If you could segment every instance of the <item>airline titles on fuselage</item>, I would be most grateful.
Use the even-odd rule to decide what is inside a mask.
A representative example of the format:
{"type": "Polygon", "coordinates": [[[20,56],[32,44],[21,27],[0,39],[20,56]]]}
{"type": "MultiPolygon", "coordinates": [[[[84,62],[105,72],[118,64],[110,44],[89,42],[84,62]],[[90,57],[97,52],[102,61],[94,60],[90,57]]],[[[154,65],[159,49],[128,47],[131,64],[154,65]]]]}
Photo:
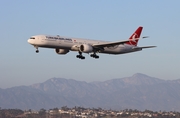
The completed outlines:
{"type": "Polygon", "coordinates": [[[59,40],[72,41],[72,39],[68,38],[64,38],[57,36],[59,37],[50,36],[46,36],[46,39],[51,40],[59,40]]]}

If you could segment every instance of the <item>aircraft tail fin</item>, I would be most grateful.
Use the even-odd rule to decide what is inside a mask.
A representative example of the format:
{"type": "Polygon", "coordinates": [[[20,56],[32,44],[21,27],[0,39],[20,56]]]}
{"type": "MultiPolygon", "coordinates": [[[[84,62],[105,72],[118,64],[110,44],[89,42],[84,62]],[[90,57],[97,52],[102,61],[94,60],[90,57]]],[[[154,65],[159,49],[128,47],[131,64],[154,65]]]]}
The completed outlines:
{"type": "Polygon", "coordinates": [[[127,44],[137,46],[138,42],[139,39],[142,31],[143,27],[140,26],[130,37],[129,40],[130,41],[125,44],[127,44]]]}

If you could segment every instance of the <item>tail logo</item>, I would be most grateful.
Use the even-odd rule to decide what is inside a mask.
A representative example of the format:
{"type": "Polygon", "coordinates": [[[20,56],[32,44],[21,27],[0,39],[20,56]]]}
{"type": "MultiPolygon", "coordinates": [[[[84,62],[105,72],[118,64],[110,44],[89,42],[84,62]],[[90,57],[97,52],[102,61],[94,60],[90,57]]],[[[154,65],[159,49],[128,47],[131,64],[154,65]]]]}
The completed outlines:
{"type": "Polygon", "coordinates": [[[125,43],[127,44],[137,46],[138,40],[139,36],[140,37],[142,29],[144,28],[142,27],[138,27],[138,29],[133,33],[129,39],[129,42],[125,43]]]}
{"type": "Polygon", "coordinates": [[[136,42],[136,38],[138,38],[138,36],[135,32],[132,37],[132,40],[130,41],[136,42]]]}
{"type": "Polygon", "coordinates": [[[135,32],[129,42],[130,45],[137,45],[137,40],[135,39],[139,37],[138,36],[135,32]]]}

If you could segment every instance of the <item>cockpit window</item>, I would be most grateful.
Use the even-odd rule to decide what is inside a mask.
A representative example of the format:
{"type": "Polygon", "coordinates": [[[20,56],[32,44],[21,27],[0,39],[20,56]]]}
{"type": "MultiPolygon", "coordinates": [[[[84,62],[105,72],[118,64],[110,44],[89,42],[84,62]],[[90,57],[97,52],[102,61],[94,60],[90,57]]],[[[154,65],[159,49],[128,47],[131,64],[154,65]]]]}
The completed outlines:
{"type": "Polygon", "coordinates": [[[35,39],[35,37],[30,37],[30,39],[35,39]]]}

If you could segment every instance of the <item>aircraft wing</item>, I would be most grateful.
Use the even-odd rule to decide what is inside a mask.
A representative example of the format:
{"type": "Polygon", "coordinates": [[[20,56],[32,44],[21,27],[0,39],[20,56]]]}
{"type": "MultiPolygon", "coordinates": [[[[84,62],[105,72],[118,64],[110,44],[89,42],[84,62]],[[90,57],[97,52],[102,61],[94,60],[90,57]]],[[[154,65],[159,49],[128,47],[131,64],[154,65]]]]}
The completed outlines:
{"type": "MultiPolygon", "coordinates": [[[[111,42],[98,44],[93,44],[92,46],[96,48],[96,47],[99,48],[108,47],[122,44],[126,43],[130,41],[130,39],[128,39],[126,40],[114,42],[111,42]]],[[[148,36],[144,36],[146,37],[138,38],[133,39],[134,41],[137,40],[145,38],[148,38],[148,36]]]]}
{"type": "Polygon", "coordinates": [[[96,47],[106,47],[118,45],[123,44],[127,42],[129,42],[129,40],[125,40],[125,41],[111,42],[98,44],[94,44],[91,46],[96,47]]]}

